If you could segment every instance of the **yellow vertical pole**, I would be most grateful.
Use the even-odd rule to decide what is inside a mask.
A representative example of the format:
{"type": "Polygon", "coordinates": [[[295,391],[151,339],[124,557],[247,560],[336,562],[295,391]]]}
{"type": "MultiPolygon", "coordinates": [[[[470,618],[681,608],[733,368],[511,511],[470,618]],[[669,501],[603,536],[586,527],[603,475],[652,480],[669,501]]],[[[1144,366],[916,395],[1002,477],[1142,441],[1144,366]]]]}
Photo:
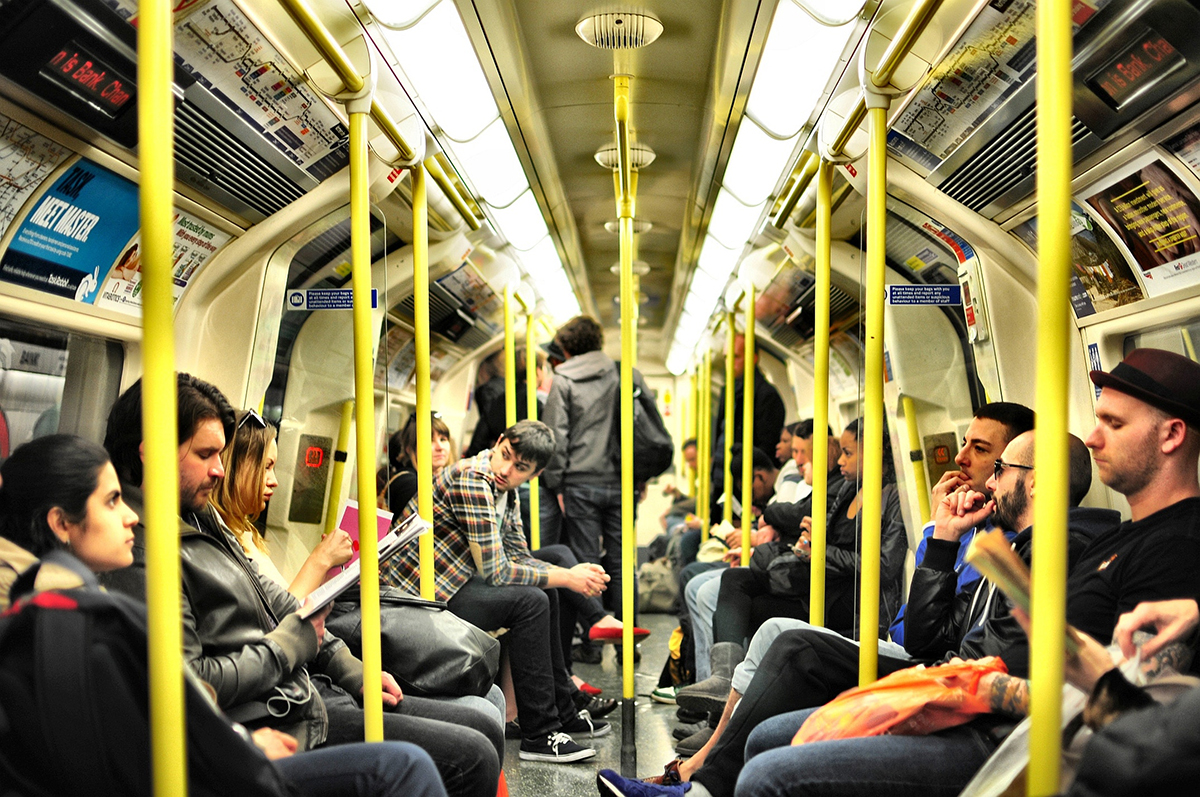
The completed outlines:
{"type": "Polygon", "coordinates": [[[1068,384],[1072,325],[1070,311],[1071,237],[1070,220],[1072,165],[1072,28],[1070,0],[1044,0],[1037,5],[1037,117],[1038,151],[1037,176],[1039,251],[1035,466],[1039,485],[1034,521],[1040,532],[1036,540],[1032,572],[1031,699],[1030,765],[1027,784],[1028,794],[1037,797],[1058,793],[1060,773],[1061,693],[1063,677],[1066,598],[1066,526],[1068,507],[1068,384]]]}
{"type": "MultiPolygon", "coordinates": [[[[525,346],[526,354],[527,416],[530,420],[538,420],[537,392],[538,386],[537,382],[536,327],[533,311],[526,313],[526,339],[525,346]]],[[[534,478],[529,481],[530,517],[530,530],[531,550],[540,549],[540,523],[539,508],[540,499],[539,478],[534,478]]]]}
{"type": "Polygon", "coordinates": [[[829,462],[828,458],[827,431],[829,427],[829,359],[831,271],[831,198],[832,164],[822,159],[819,164],[817,175],[815,295],[814,366],[814,406],[812,452],[812,469],[813,475],[809,622],[817,626],[824,626],[825,602],[827,500],[829,462]]]}
{"type": "Polygon", "coordinates": [[[333,532],[338,521],[338,512],[349,443],[352,427],[354,400],[348,400],[343,402],[336,449],[335,449],[330,491],[328,496],[323,537],[333,532]]]}
{"type": "Polygon", "coordinates": [[[359,522],[361,632],[364,681],[363,694],[365,737],[366,741],[383,741],[380,633],[378,533],[372,498],[375,494],[375,428],[371,296],[371,258],[369,186],[367,163],[367,135],[368,113],[350,110],[351,243],[352,251],[353,333],[357,477],[360,507],[359,522]]]}
{"type": "Polygon", "coordinates": [[[710,348],[706,348],[701,363],[701,377],[699,387],[699,393],[701,410],[700,421],[700,447],[698,451],[699,485],[699,497],[697,503],[697,512],[701,520],[701,543],[707,541],[712,520],[711,512],[712,406],[711,375],[712,367],[712,353],[710,348]]]}
{"type": "Polygon", "coordinates": [[[913,466],[914,482],[917,493],[922,524],[927,524],[931,516],[930,495],[924,467],[923,450],[916,414],[915,403],[910,396],[904,395],[901,400],[905,415],[910,453],[909,458],[913,466]]]}
{"type": "Polygon", "coordinates": [[[516,400],[515,332],[514,328],[515,320],[515,297],[511,286],[506,286],[504,294],[504,350],[505,372],[505,397],[506,425],[511,426],[516,423],[516,400]]]}
{"type": "Polygon", "coordinates": [[[883,420],[884,350],[884,319],[887,167],[886,138],[887,116],[886,99],[868,94],[869,148],[867,210],[867,266],[865,292],[866,323],[865,329],[864,417],[862,437],[859,443],[863,464],[861,523],[861,574],[859,683],[863,686],[874,681],[877,675],[880,556],[881,552],[883,420]],[[875,98],[885,101],[884,107],[873,107],[875,98]]]}
{"type": "Polygon", "coordinates": [[[700,413],[697,371],[694,370],[690,377],[690,385],[689,398],[690,410],[685,429],[684,439],[695,439],[697,452],[697,467],[687,469],[687,493],[695,499],[698,495],[697,489],[698,473],[700,461],[699,456],[699,423],[700,413]]]}
{"type": "Polygon", "coordinates": [[[753,495],[754,409],[755,398],[753,365],[755,354],[755,315],[756,289],[752,284],[745,295],[745,339],[744,358],[747,368],[743,376],[742,492],[741,500],[742,506],[741,522],[742,540],[741,565],[748,566],[751,552],[750,539],[751,531],[753,495]]]}
{"type": "MultiPolygon", "coordinates": [[[[416,403],[418,454],[418,514],[432,525],[433,519],[431,441],[432,443],[432,419],[430,370],[428,217],[426,169],[418,163],[411,170],[412,183],[414,271],[413,283],[414,299],[414,347],[416,358],[416,403]]],[[[420,576],[421,598],[432,600],[435,594],[434,551],[433,535],[436,531],[432,530],[419,536],[420,576]]]]}
{"type": "Polygon", "coordinates": [[[732,462],[733,434],[735,425],[734,364],[736,328],[735,313],[731,310],[726,312],[727,338],[725,361],[725,386],[723,472],[723,499],[722,520],[728,523],[732,523],[732,462]]]}
{"type": "Polygon", "coordinates": [[[161,796],[187,793],[184,695],[178,521],[179,493],[176,429],[177,393],[175,372],[172,281],[174,161],[173,156],[173,57],[171,4],[160,0],[149,0],[141,5],[137,39],[139,55],[138,76],[141,91],[138,101],[139,155],[142,178],[139,204],[143,261],[143,341],[145,370],[142,383],[146,549],[152,775],[155,793],[161,796]]]}

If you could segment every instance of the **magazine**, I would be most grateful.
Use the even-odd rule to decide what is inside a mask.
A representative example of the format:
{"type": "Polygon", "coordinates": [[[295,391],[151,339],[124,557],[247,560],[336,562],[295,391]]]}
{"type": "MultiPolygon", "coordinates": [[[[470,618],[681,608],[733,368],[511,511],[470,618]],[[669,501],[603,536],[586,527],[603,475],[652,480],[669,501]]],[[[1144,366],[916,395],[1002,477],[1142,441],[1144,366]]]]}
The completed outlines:
{"type": "MultiPolygon", "coordinates": [[[[306,619],[318,612],[348,589],[358,584],[360,577],[360,562],[357,558],[343,570],[310,593],[299,612],[301,619],[306,619]]],[[[400,550],[419,535],[431,529],[430,524],[415,513],[405,519],[378,541],[378,559],[381,564],[400,550]]]]}

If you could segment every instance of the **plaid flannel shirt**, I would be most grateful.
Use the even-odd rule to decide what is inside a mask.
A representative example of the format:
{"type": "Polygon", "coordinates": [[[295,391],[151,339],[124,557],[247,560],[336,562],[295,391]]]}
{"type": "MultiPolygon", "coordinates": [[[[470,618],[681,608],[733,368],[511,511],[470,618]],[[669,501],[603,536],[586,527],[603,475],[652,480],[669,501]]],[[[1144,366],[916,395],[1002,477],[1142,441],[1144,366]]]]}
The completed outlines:
{"type": "MultiPolygon", "coordinates": [[[[495,511],[499,497],[490,465],[490,449],[465,459],[445,468],[433,483],[433,504],[435,598],[448,601],[475,573],[481,574],[489,585],[523,585],[546,586],[550,565],[533,558],[525,541],[517,491],[510,490],[504,516],[498,526],[495,511]]],[[[398,587],[413,594],[420,593],[419,552],[417,546],[410,546],[381,566],[381,585],[398,587]]],[[[405,516],[418,510],[415,496],[404,509],[405,516]]]]}

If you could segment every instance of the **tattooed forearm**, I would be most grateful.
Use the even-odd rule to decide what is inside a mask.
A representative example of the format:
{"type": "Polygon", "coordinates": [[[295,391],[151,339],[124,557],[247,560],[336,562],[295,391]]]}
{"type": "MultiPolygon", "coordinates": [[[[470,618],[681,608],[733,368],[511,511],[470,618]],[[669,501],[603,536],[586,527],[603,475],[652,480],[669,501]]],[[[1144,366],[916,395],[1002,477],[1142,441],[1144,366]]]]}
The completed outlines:
{"type": "Polygon", "coordinates": [[[1181,673],[1186,671],[1191,662],[1192,656],[1191,646],[1178,642],[1169,644],[1141,664],[1141,672],[1150,680],[1169,671],[1181,673]]]}
{"type": "Polygon", "coordinates": [[[1008,714],[1014,716],[1025,716],[1028,712],[1029,695],[1028,690],[1028,681],[1004,674],[996,674],[987,687],[986,696],[993,711],[1008,714]]]}

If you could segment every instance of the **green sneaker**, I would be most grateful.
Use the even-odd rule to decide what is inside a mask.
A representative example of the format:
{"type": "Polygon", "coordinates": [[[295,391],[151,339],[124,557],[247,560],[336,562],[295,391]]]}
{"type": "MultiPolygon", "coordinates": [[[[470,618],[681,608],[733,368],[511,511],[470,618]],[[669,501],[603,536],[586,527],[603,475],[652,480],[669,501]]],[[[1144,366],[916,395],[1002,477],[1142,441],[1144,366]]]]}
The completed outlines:
{"type": "Polygon", "coordinates": [[[665,704],[676,704],[676,695],[679,689],[677,686],[669,686],[665,687],[658,687],[651,692],[650,696],[653,701],[665,704]]]}

